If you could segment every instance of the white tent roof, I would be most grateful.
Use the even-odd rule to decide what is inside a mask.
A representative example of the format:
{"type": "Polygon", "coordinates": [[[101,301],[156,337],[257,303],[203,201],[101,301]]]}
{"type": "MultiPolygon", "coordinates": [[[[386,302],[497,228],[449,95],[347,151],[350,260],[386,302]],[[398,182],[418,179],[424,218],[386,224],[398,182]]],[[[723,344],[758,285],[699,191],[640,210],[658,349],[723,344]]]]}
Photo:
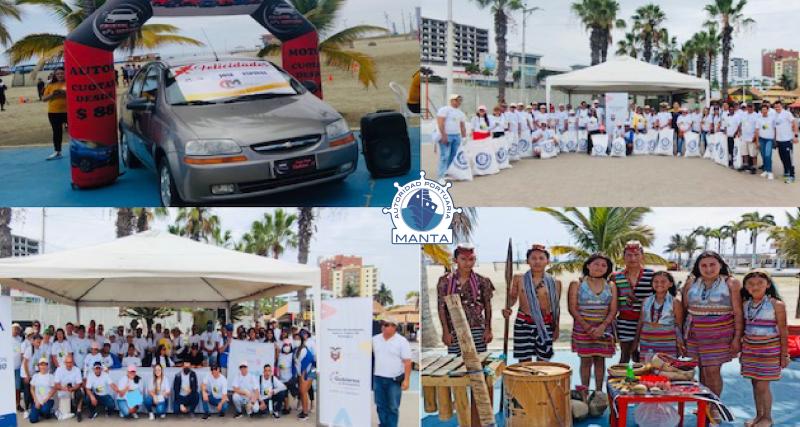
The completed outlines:
{"type": "Polygon", "coordinates": [[[708,99],[710,86],[707,80],[685,74],[641,61],[631,57],[617,57],[600,64],[571,72],[547,77],[546,82],[548,98],[551,87],[567,92],[578,94],[586,94],[612,92],[626,92],[630,94],[666,94],[683,93],[691,91],[705,91],[708,99]]]}
{"type": "Polygon", "coordinates": [[[149,231],[102,244],[47,254],[25,257],[0,259],[0,283],[66,304],[77,306],[122,306],[195,307],[224,308],[233,303],[292,292],[319,284],[319,268],[244,253],[198,242],[159,231],[149,231]]]}

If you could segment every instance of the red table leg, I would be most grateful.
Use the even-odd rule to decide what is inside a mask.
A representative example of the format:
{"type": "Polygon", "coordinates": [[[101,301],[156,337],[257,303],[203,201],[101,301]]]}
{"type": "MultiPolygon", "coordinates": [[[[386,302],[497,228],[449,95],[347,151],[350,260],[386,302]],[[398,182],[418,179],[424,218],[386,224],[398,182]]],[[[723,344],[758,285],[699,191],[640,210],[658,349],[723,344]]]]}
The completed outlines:
{"type": "Polygon", "coordinates": [[[618,402],[619,402],[618,406],[619,410],[618,426],[622,427],[626,427],[627,417],[627,407],[628,403],[627,400],[618,398],[618,402]]]}
{"type": "Polygon", "coordinates": [[[678,409],[680,416],[680,421],[679,426],[682,427],[683,427],[684,421],[684,402],[682,401],[681,400],[678,404],[678,409]]]}
{"type": "Polygon", "coordinates": [[[698,401],[698,405],[697,426],[700,427],[705,427],[706,423],[706,417],[707,403],[708,402],[700,400],[702,401],[698,401]]]}

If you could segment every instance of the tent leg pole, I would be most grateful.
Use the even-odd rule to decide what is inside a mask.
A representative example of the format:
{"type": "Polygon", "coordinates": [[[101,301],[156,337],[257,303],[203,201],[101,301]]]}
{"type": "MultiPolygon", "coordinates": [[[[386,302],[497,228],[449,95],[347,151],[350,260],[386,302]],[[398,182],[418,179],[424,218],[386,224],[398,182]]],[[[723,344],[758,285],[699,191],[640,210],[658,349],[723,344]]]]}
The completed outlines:
{"type": "Polygon", "coordinates": [[[225,315],[226,324],[232,323],[231,322],[231,304],[229,303],[227,303],[225,315]]]}
{"type": "Polygon", "coordinates": [[[79,304],[76,303],[75,307],[76,315],[76,322],[79,326],[81,323],[80,308],[79,304]]]}

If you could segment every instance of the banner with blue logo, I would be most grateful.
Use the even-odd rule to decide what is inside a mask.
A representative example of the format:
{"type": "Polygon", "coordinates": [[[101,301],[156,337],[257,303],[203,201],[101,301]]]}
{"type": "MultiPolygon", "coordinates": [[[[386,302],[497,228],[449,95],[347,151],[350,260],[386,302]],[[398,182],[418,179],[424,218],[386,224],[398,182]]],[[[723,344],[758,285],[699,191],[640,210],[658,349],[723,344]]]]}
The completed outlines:
{"type": "Polygon", "coordinates": [[[11,321],[11,298],[3,295],[0,299],[0,427],[17,427],[15,400],[14,361],[12,352],[11,321]]]}

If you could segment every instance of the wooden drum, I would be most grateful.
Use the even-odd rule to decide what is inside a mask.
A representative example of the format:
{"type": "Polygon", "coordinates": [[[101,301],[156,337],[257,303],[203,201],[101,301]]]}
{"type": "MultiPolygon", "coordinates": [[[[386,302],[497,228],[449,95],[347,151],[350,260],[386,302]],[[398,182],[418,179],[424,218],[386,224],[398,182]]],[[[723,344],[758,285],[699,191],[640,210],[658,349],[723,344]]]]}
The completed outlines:
{"type": "Polygon", "coordinates": [[[549,362],[524,362],[507,367],[503,373],[505,405],[503,409],[506,415],[506,427],[572,427],[572,417],[570,397],[571,375],[571,369],[569,365],[549,362]]]}

